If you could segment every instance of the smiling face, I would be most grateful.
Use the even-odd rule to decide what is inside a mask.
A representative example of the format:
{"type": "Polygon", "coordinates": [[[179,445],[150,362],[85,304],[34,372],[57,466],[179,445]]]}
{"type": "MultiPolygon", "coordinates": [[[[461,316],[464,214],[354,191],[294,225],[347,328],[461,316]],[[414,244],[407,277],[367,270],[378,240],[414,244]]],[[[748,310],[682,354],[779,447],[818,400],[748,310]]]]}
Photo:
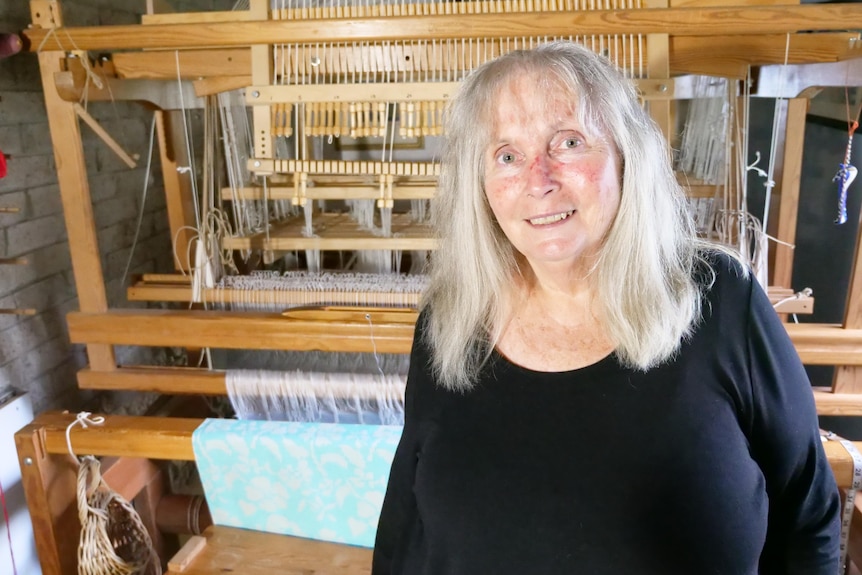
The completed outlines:
{"type": "Polygon", "coordinates": [[[535,273],[570,273],[589,269],[617,213],[620,200],[620,164],[615,146],[607,136],[580,124],[576,103],[559,82],[545,82],[536,75],[523,72],[504,84],[496,95],[491,115],[493,125],[490,144],[485,152],[484,187],[490,207],[502,230],[517,251],[523,255],[535,273]]]}

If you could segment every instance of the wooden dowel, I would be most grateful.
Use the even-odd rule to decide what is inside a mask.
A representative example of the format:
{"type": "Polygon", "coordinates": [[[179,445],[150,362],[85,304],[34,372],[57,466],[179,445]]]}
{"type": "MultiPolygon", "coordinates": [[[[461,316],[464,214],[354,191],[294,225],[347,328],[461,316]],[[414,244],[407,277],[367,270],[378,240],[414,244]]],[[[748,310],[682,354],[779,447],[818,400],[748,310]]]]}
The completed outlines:
{"type": "Polygon", "coordinates": [[[72,105],[76,113],[96,134],[129,168],[134,169],[137,165],[135,160],[128,154],[122,148],[82,106],[77,102],[72,105]]]}

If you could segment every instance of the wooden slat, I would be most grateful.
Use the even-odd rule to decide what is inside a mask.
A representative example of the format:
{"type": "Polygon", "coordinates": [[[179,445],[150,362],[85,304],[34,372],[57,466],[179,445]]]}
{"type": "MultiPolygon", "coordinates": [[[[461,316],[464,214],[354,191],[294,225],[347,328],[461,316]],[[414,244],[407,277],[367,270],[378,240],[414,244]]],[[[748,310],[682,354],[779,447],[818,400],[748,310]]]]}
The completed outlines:
{"type": "Polygon", "coordinates": [[[775,236],[779,242],[775,243],[771,284],[787,286],[791,285],[798,214],[805,129],[808,100],[804,98],[796,98],[787,101],[786,120],[784,133],[783,160],[780,164],[779,185],[775,192],[779,200],[778,215],[775,236]]]}
{"type": "MultiPolygon", "coordinates": [[[[368,325],[360,322],[287,320],[279,314],[243,312],[140,310],[112,310],[105,313],[72,312],[67,316],[72,343],[157,346],[188,346],[242,349],[273,349],[307,351],[355,351],[372,352],[375,348],[382,353],[410,353],[414,327],[401,324],[382,324],[373,326],[374,343],[368,325]]],[[[862,329],[845,329],[833,324],[790,324],[785,326],[803,362],[812,365],[862,365],[862,329]]]]}
{"type": "MultiPolygon", "coordinates": [[[[203,395],[222,396],[227,395],[226,375],[225,371],[192,368],[153,367],[142,366],[140,367],[122,367],[112,372],[100,372],[85,368],[78,373],[79,386],[83,389],[125,391],[144,391],[175,395],[203,395]]],[[[363,387],[352,384],[343,386],[331,381],[326,384],[326,397],[361,398],[372,400],[377,398],[377,388],[373,386],[363,387]],[[367,392],[363,397],[362,390],[367,392]]]]}
{"type": "Polygon", "coordinates": [[[190,172],[177,169],[189,165],[188,153],[184,143],[185,133],[182,129],[182,111],[167,112],[159,110],[155,112],[157,139],[166,200],[166,206],[172,247],[174,255],[173,264],[176,270],[190,271],[193,261],[190,245],[195,235],[196,226],[191,176],[190,172]]]}
{"type": "MultiPolygon", "coordinates": [[[[190,436],[203,420],[186,418],[106,415],[104,425],[85,428],[76,425],[69,434],[74,452],[79,455],[86,455],[142,458],[162,460],[195,460],[190,436]]],[[[45,412],[16,435],[37,430],[43,441],[43,448],[47,454],[64,454],[68,452],[65,435],[66,428],[75,418],[75,414],[56,412],[45,412]]]]}
{"type": "Polygon", "coordinates": [[[306,351],[344,351],[390,353],[410,353],[414,326],[401,324],[382,324],[370,326],[365,322],[291,320],[273,313],[226,312],[191,310],[177,311],[155,310],[112,310],[101,314],[73,312],[67,316],[71,342],[76,343],[100,343],[120,345],[163,346],[187,346],[241,349],[272,349],[306,351]]]}
{"type": "Polygon", "coordinates": [[[814,397],[818,415],[829,416],[862,416],[862,394],[858,393],[834,393],[828,388],[814,388],[814,397]]]}
{"type": "Polygon", "coordinates": [[[199,24],[221,22],[252,21],[258,19],[256,15],[249,11],[245,10],[235,10],[233,11],[211,11],[201,12],[179,13],[144,14],[141,18],[141,23],[150,26],[154,25],[177,24],[199,24]]]}
{"type": "Polygon", "coordinates": [[[851,38],[857,38],[858,34],[842,32],[818,34],[800,34],[792,36],[788,51],[786,35],[776,35],[716,36],[707,38],[671,36],[670,41],[670,68],[672,74],[702,74],[745,79],[749,65],[783,64],[786,56],[789,64],[820,62],[834,62],[847,56],[851,38]]]}
{"type": "MultiPolygon", "coordinates": [[[[192,432],[202,423],[201,419],[134,416],[104,415],[105,421],[102,426],[91,426],[86,429],[76,426],[71,431],[71,442],[76,453],[100,456],[122,456],[169,460],[195,460],[191,440],[192,432]]],[[[38,430],[39,435],[44,438],[44,447],[47,453],[56,454],[66,453],[65,429],[76,417],[70,413],[49,412],[41,415],[22,432],[38,430]]],[[[846,449],[838,442],[825,442],[824,447],[839,488],[851,485],[853,473],[853,461],[846,449]]],[[[856,447],[862,450],[862,442],[855,442],[856,447]]]]}
{"type": "Polygon", "coordinates": [[[392,237],[383,237],[361,227],[346,214],[314,214],[313,221],[314,236],[308,237],[303,234],[305,223],[303,216],[296,217],[274,226],[268,234],[263,232],[244,237],[229,237],[222,240],[222,248],[236,250],[256,249],[278,251],[307,250],[436,250],[437,243],[428,224],[415,223],[410,215],[404,214],[392,214],[392,237]]]}
{"type": "MultiPolygon", "coordinates": [[[[785,58],[786,35],[737,35],[703,38],[692,36],[670,36],[670,71],[672,75],[689,74],[704,74],[743,78],[749,65],[783,63],[785,58]]],[[[235,85],[246,86],[251,85],[251,50],[246,47],[202,50],[186,50],[179,53],[179,72],[184,79],[216,77],[239,77],[235,85]]],[[[787,61],[793,64],[816,62],[832,62],[848,57],[851,38],[859,37],[856,33],[836,32],[830,33],[794,35],[791,39],[787,61]]],[[[175,51],[146,51],[142,52],[118,52],[111,56],[118,77],[138,79],[175,79],[177,72],[175,51]]],[[[377,63],[381,70],[387,71],[388,53],[377,45],[369,45],[362,50],[381,51],[379,57],[368,59],[377,63]]],[[[411,66],[422,70],[425,60],[415,62],[411,57],[411,66]]],[[[339,52],[339,46],[330,46],[328,50],[339,52]]],[[[325,66],[330,59],[323,59],[321,67],[325,66]]],[[[343,61],[338,57],[333,57],[333,61],[343,61]]],[[[409,55],[410,45],[404,48],[409,55]]],[[[401,64],[392,69],[404,68],[401,64]]]]}
{"type": "Polygon", "coordinates": [[[224,49],[198,50],[181,51],[178,55],[175,51],[119,52],[111,56],[118,77],[130,79],[166,79],[176,81],[178,72],[183,79],[194,79],[213,76],[251,76],[251,52],[249,48],[226,48],[224,49]]]}
{"type": "MultiPolygon", "coordinates": [[[[306,290],[252,290],[204,288],[201,295],[202,301],[215,304],[247,304],[264,301],[266,306],[284,309],[298,305],[353,304],[361,302],[365,305],[396,306],[417,307],[421,298],[421,293],[417,292],[398,293],[394,292],[371,292],[327,290],[314,291],[306,290]]],[[[189,285],[138,282],[127,288],[127,300],[132,301],[192,302],[192,291],[189,285]]],[[[789,313],[804,313],[802,310],[789,313]]]]}
{"type": "Polygon", "coordinates": [[[78,384],[81,389],[102,390],[120,390],[143,391],[175,395],[227,395],[224,371],[192,368],[149,367],[122,367],[112,372],[101,372],[86,368],[77,373],[78,384]]]}
{"type": "MultiPolygon", "coordinates": [[[[306,189],[305,197],[312,200],[321,199],[376,199],[380,197],[380,184],[354,185],[348,185],[316,184],[306,189]]],[[[436,185],[397,185],[392,187],[392,200],[432,199],[436,194],[436,185]]],[[[263,200],[265,196],[263,187],[246,187],[235,190],[228,188],[221,189],[221,196],[223,200],[234,200],[234,193],[237,199],[245,201],[254,200],[263,200]]],[[[276,186],[266,188],[266,198],[270,200],[286,200],[291,199],[296,195],[293,187],[276,186]]]]}
{"type": "Polygon", "coordinates": [[[167,575],[208,575],[225,572],[237,572],[246,575],[272,575],[275,571],[273,566],[278,566],[277,572],[308,575],[369,575],[371,570],[372,549],[220,526],[212,526],[205,531],[206,543],[182,569],[168,571],[167,575]]]}
{"type": "Polygon", "coordinates": [[[803,363],[810,365],[862,365],[862,329],[845,329],[836,324],[797,323],[789,323],[785,326],[803,363]]]}
{"type": "Polygon", "coordinates": [[[332,20],[273,20],[257,22],[233,22],[198,24],[128,25],[69,28],[48,38],[47,29],[35,27],[22,31],[32,49],[41,46],[43,51],[64,50],[60,42],[76,45],[80,50],[165,49],[247,46],[251,44],[278,44],[289,38],[292,42],[342,42],[416,40],[479,37],[497,38],[589,34],[670,34],[676,36],[713,36],[759,34],[780,34],[811,30],[842,30],[862,28],[862,6],[850,4],[778,6],[602,10],[561,13],[468,14],[453,16],[418,16],[332,20]]]}

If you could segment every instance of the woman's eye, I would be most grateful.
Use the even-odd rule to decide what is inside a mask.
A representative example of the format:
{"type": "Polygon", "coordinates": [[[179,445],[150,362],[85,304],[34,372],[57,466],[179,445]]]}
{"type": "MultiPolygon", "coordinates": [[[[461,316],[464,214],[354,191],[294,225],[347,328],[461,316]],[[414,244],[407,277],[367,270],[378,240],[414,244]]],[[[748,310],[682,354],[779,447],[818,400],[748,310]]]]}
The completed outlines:
{"type": "Polygon", "coordinates": [[[582,142],[579,138],[573,137],[569,137],[571,138],[566,138],[563,142],[563,146],[568,149],[576,148],[576,147],[580,146],[582,142]]]}
{"type": "Polygon", "coordinates": [[[515,155],[510,152],[502,152],[499,157],[501,163],[506,164],[512,164],[515,160],[515,155]]]}

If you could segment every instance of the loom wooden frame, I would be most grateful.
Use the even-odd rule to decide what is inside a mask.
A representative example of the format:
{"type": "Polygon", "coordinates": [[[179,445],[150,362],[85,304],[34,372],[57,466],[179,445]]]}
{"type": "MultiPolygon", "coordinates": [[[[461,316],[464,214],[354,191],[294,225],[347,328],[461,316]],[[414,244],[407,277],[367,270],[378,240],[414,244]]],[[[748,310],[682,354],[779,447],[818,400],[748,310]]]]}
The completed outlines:
{"type": "MultiPolygon", "coordinates": [[[[34,524],[40,535],[37,546],[44,575],[71,575],[76,573],[75,547],[80,529],[75,516],[75,495],[77,467],[69,457],[65,430],[75,419],[75,415],[64,412],[48,412],[40,415],[16,434],[15,438],[25,491],[34,524]]],[[[104,425],[72,428],[69,435],[72,448],[76,454],[88,454],[112,459],[104,465],[106,482],[128,500],[135,500],[146,525],[158,535],[155,525],[155,511],[159,498],[166,493],[158,468],[151,460],[194,461],[191,435],[203,420],[191,418],[105,415],[104,425]]],[[[845,489],[853,483],[853,460],[848,451],[838,442],[825,442],[824,447],[839,488],[845,489]]],[[[305,547],[295,538],[284,538],[284,543],[293,546],[294,560],[307,566],[308,560],[304,555],[315,555],[319,552],[315,546],[305,547]]],[[[327,551],[346,552],[357,561],[346,546],[330,545],[327,551]]],[[[862,529],[862,522],[854,523],[854,536],[862,529]]],[[[851,557],[862,558],[857,552],[862,550],[852,548],[851,557]]],[[[856,514],[862,513],[862,507],[857,503],[856,514]]],[[[862,449],[862,442],[855,442],[856,449],[862,449]]],[[[321,567],[326,562],[318,557],[321,567]]],[[[284,568],[295,567],[285,563],[284,568]]],[[[274,536],[261,534],[265,538],[274,536]]]]}
{"type": "MultiPolygon", "coordinates": [[[[742,5],[701,6],[687,0],[649,0],[646,10],[613,10],[594,13],[430,16],[304,21],[268,21],[264,2],[253,0],[249,12],[211,15],[152,15],[144,25],[64,28],[59,0],[31,0],[32,27],[24,32],[39,61],[80,307],[68,320],[73,341],[86,344],[90,365],[79,373],[79,385],[95,389],[137,389],[173,393],[223,393],[224,377],[220,372],[117,366],[113,345],[127,344],[312,349],[371,351],[367,327],[341,322],[300,322],[272,316],[117,310],[108,309],[75,101],[85,88],[79,62],[66,56],[64,38],[78,50],[140,50],[116,54],[112,64],[96,64],[100,73],[113,74],[110,90],[90,90],[91,100],[108,98],[113,87],[126,86],[125,97],[133,97],[141,84],[122,83],[175,78],[174,49],[181,49],[183,69],[202,94],[248,85],[268,85],[270,70],[266,43],[283,41],[339,42],[366,40],[433,39],[593,33],[647,33],[647,67],[658,91],[680,74],[710,74],[743,78],[748,66],[784,62],[785,34],[803,30],[832,30],[825,34],[792,35],[787,57],[791,63],[832,62],[859,55],[857,36],[840,30],[862,29],[862,5],[772,5],[766,0],[752,0],[742,5]]],[[[67,534],[70,501],[68,470],[59,462],[57,434],[69,417],[53,414],[42,417],[16,437],[31,513],[40,534],[39,551],[45,575],[74,574],[74,554],[67,534]]],[[[862,307],[862,256],[858,244],[844,325],[788,325],[788,331],[806,362],[840,365],[832,390],[815,390],[820,413],[862,414],[862,307]]],[[[807,98],[788,93],[776,197],[781,196],[778,238],[794,242],[807,98]]],[[[185,439],[196,423],[180,420],[121,421],[123,425],[104,444],[105,455],[189,458],[185,439]],[[145,437],[155,448],[140,444],[145,437]]],[[[176,237],[190,221],[188,182],[175,169],[186,160],[171,128],[176,112],[166,109],[158,113],[157,124],[171,229],[176,237]]],[[[413,326],[383,324],[374,327],[378,350],[407,353],[413,326]]],[[[787,287],[792,270],[792,251],[778,247],[772,282],[787,287]]],[[[668,134],[672,119],[671,101],[660,99],[649,102],[653,117],[668,134]]],[[[76,449],[97,451],[102,431],[73,432],[76,449]]],[[[837,456],[842,462],[837,477],[846,477],[849,458],[827,444],[831,462],[837,456]]],[[[266,141],[255,148],[258,159],[271,158],[271,147],[266,141]]],[[[255,106],[255,121],[269,121],[267,106],[255,106]]],[[[143,467],[132,475],[153,479],[154,472],[143,467]]],[[[180,270],[189,268],[180,249],[180,270]]],[[[862,545],[850,554],[862,559],[862,545]]],[[[129,483],[141,486],[144,478],[129,483]]]]}

